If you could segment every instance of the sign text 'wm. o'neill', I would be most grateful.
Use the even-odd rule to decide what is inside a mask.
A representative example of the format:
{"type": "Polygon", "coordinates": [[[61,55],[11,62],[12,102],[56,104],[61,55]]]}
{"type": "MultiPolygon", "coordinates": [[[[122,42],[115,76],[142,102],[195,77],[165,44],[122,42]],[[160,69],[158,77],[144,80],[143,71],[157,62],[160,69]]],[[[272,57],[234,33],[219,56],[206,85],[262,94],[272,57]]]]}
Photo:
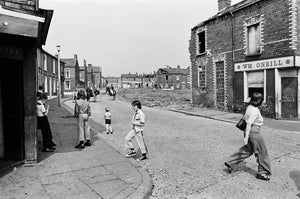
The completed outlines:
{"type": "Polygon", "coordinates": [[[294,67],[294,57],[292,56],[288,57],[283,57],[271,59],[254,61],[248,62],[236,63],[234,66],[235,72],[240,71],[259,70],[269,69],[274,68],[281,68],[290,67],[294,67]]]}

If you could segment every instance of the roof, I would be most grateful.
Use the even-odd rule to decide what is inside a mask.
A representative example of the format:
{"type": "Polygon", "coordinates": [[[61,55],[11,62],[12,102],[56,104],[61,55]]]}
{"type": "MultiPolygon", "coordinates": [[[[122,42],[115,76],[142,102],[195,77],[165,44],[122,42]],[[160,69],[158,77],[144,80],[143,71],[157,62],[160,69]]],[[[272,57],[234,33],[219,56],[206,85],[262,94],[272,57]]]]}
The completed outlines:
{"type": "Polygon", "coordinates": [[[203,21],[193,28],[191,29],[195,29],[199,27],[204,25],[205,24],[222,16],[228,14],[235,12],[249,6],[255,3],[262,1],[263,0],[245,0],[238,3],[223,9],[224,10],[221,10],[215,15],[204,21],[203,21]]]}
{"type": "Polygon", "coordinates": [[[137,74],[133,74],[129,73],[130,74],[121,74],[121,77],[124,78],[141,78],[141,76],[137,74]]]}
{"type": "Polygon", "coordinates": [[[92,66],[93,72],[101,72],[101,67],[99,66],[92,66]]]}
{"type": "Polygon", "coordinates": [[[73,58],[64,58],[66,59],[61,59],[65,64],[66,62],[65,66],[68,67],[75,67],[76,65],[76,60],[73,58]]]}
{"type": "Polygon", "coordinates": [[[182,74],[189,75],[190,73],[189,69],[175,68],[160,68],[157,70],[161,72],[161,73],[176,74],[182,74]]]}

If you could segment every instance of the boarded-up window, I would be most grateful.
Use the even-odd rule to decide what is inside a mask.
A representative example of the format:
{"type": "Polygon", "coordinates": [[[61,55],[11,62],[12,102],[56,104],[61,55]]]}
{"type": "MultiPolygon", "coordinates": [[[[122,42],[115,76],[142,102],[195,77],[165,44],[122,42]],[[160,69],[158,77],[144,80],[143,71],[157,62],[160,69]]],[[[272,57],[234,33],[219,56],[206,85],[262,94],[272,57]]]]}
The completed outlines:
{"type": "Polygon", "coordinates": [[[247,32],[248,30],[248,54],[255,54],[260,53],[260,26],[259,24],[255,24],[250,26],[249,25],[247,32]]]}
{"type": "Polygon", "coordinates": [[[249,72],[248,75],[248,97],[250,97],[254,92],[258,92],[264,95],[264,71],[260,71],[258,72],[249,72]]]}
{"type": "Polygon", "coordinates": [[[198,81],[199,88],[205,88],[206,84],[205,68],[205,67],[203,64],[203,66],[199,66],[198,69],[199,79],[199,83],[198,81]]]}

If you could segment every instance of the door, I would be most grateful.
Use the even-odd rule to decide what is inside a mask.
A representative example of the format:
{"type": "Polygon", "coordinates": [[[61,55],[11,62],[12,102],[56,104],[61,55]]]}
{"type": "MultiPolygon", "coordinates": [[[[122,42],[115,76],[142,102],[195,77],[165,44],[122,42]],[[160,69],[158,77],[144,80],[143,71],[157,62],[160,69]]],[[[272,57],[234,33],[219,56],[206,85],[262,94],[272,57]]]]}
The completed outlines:
{"type": "Polygon", "coordinates": [[[298,89],[297,77],[285,77],[281,79],[282,87],[282,97],[281,102],[282,118],[296,118],[297,116],[297,87],[298,89]]]}
{"type": "Polygon", "coordinates": [[[216,102],[217,108],[223,109],[225,108],[224,105],[225,94],[224,83],[224,62],[222,61],[220,62],[216,62],[216,95],[216,102]]]}
{"type": "Polygon", "coordinates": [[[18,161],[24,159],[24,129],[23,92],[23,66],[21,61],[5,59],[0,58],[1,67],[5,68],[5,72],[0,72],[0,81],[2,96],[2,111],[4,150],[4,158],[10,160],[14,160],[18,161]]]}

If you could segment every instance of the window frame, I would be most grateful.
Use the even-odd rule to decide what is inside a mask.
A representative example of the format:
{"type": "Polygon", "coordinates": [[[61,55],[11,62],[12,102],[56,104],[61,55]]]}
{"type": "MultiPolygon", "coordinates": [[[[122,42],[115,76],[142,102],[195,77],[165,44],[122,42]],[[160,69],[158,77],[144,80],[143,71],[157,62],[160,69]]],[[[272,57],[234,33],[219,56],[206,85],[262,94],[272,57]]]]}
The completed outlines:
{"type": "Polygon", "coordinates": [[[251,24],[246,27],[246,35],[247,47],[246,45],[247,52],[247,56],[249,56],[261,54],[261,25],[259,21],[258,22],[251,24]],[[251,28],[254,28],[257,27],[257,31],[254,32],[254,40],[253,38],[250,38],[250,33],[251,28]],[[254,52],[249,52],[253,50],[250,49],[250,44],[253,45],[251,44],[255,43],[255,48],[254,52]],[[252,39],[255,41],[253,43],[252,39]]]}
{"type": "Polygon", "coordinates": [[[198,87],[204,89],[202,88],[206,88],[207,85],[206,80],[206,69],[205,65],[198,65],[197,71],[198,73],[197,72],[198,80],[198,87]],[[204,85],[201,85],[201,80],[200,76],[201,74],[204,78],[204,85]]]}
{"type": "Polygon", "coordinates": [[[70,70],[69,68],[65,68],[64,74],[65,76],[65,78],[70,78],[71,77],[70,70]],[[67,76],[67,74],[68,74],[68,75],[67,76]]]}

